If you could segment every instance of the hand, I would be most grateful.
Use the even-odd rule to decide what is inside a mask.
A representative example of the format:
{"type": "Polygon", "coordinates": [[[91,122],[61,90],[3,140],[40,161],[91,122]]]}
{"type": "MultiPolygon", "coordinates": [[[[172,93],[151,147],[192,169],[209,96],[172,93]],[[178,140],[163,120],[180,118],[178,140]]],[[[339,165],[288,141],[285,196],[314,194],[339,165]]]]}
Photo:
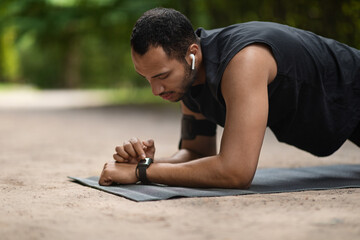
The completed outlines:
{"type": "Polygon", "coordinates": [[[137,138],[132,138],[121,146],[117,146],[115,149],[116,153],[113,156],[114,160],[120,163],[137,163],[142,159],[146,158],[146,157],[154,159],[155,150],[154,141],[151,139],[146,141],[142,141],[137,138]]]}
{"type": "Polygon", "coordinates": [[[125,164],[114,162],[105,163],[105,164],[99,180],[99,184],[101,185],[108,186],[114,183],[125,184],[133,184],[137,182],[138,180],[135,174],[136,164],[125,164]]]}

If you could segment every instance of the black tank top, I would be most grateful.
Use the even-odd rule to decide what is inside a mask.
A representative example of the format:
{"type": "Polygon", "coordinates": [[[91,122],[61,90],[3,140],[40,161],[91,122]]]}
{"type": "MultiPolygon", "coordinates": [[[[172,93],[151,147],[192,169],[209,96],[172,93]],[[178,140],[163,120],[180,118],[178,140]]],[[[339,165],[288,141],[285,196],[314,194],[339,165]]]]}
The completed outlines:
{"type": "Polygon", "coordinates": [[[196,33],[201,39],[201,46],[206,73],[206,84],[192,87],[183,100],[186,106],[193,111],[202,113],[209,120],[224,127],[226,114],[226,106],[221,92],[220,83],[224,72],[231,59],[243,48],[254,43],[264,43],[270,48],[277,63],[278,73],[273,82],[268,85],[269,108],[268,121],[267,125],[274,133],[278,140],[292,145],[318,156],[326,156],[331,154],[339,148],[351,134],[360,120],[360,51],[333,40],[322,37],[310,32],[279,24],[266,22],[250,22],[234,25],[224,28],[211,30],[197,29],[196,33]]]}

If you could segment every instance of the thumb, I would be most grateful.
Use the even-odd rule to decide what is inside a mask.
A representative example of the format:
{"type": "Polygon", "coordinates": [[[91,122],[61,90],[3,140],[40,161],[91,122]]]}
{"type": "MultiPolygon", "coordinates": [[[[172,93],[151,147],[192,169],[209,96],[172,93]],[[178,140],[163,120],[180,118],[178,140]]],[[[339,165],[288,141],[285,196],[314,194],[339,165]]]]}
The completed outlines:
{"type": "Polygon", "coordinates": [[[151,140],[143,141],[143,143],[146,147],[145,152],[147,157],[154,159],[155,151],[154,140],[150,139],[151,140]]]}
{"type": "Polygon", "coordinates": [[[151,148],[154,147],[154,140],[152,139],[150,139],[146,141],[143,141],[143,143],[147,148],[151,148]]]}

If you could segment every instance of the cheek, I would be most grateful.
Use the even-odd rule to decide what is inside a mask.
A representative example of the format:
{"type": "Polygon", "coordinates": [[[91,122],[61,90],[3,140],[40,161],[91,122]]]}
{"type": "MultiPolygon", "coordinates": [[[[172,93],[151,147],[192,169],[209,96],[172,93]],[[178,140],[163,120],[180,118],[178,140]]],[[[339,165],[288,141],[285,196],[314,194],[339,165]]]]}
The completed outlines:
{"type": "Polygon", "coordinates": [[[177,71],[175,72],[174,72],[170,79],[168,80],[170,80],[169,83],[171,82],[172,85],[180,85],[182,83],[185,76],[185,73],[181,71],[177,71]]]}

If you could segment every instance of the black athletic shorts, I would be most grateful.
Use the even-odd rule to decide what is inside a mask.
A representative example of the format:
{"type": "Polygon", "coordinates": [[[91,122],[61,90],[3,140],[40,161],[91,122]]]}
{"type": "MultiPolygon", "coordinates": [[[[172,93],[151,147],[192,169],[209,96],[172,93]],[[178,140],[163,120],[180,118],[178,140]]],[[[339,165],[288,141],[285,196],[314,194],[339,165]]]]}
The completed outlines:
{"type": "Polygon", "coordinates": [[[356,145],[360,147],[360,122],[352,134],[349,138],[349,140],[356,144],[356,145]]]}

